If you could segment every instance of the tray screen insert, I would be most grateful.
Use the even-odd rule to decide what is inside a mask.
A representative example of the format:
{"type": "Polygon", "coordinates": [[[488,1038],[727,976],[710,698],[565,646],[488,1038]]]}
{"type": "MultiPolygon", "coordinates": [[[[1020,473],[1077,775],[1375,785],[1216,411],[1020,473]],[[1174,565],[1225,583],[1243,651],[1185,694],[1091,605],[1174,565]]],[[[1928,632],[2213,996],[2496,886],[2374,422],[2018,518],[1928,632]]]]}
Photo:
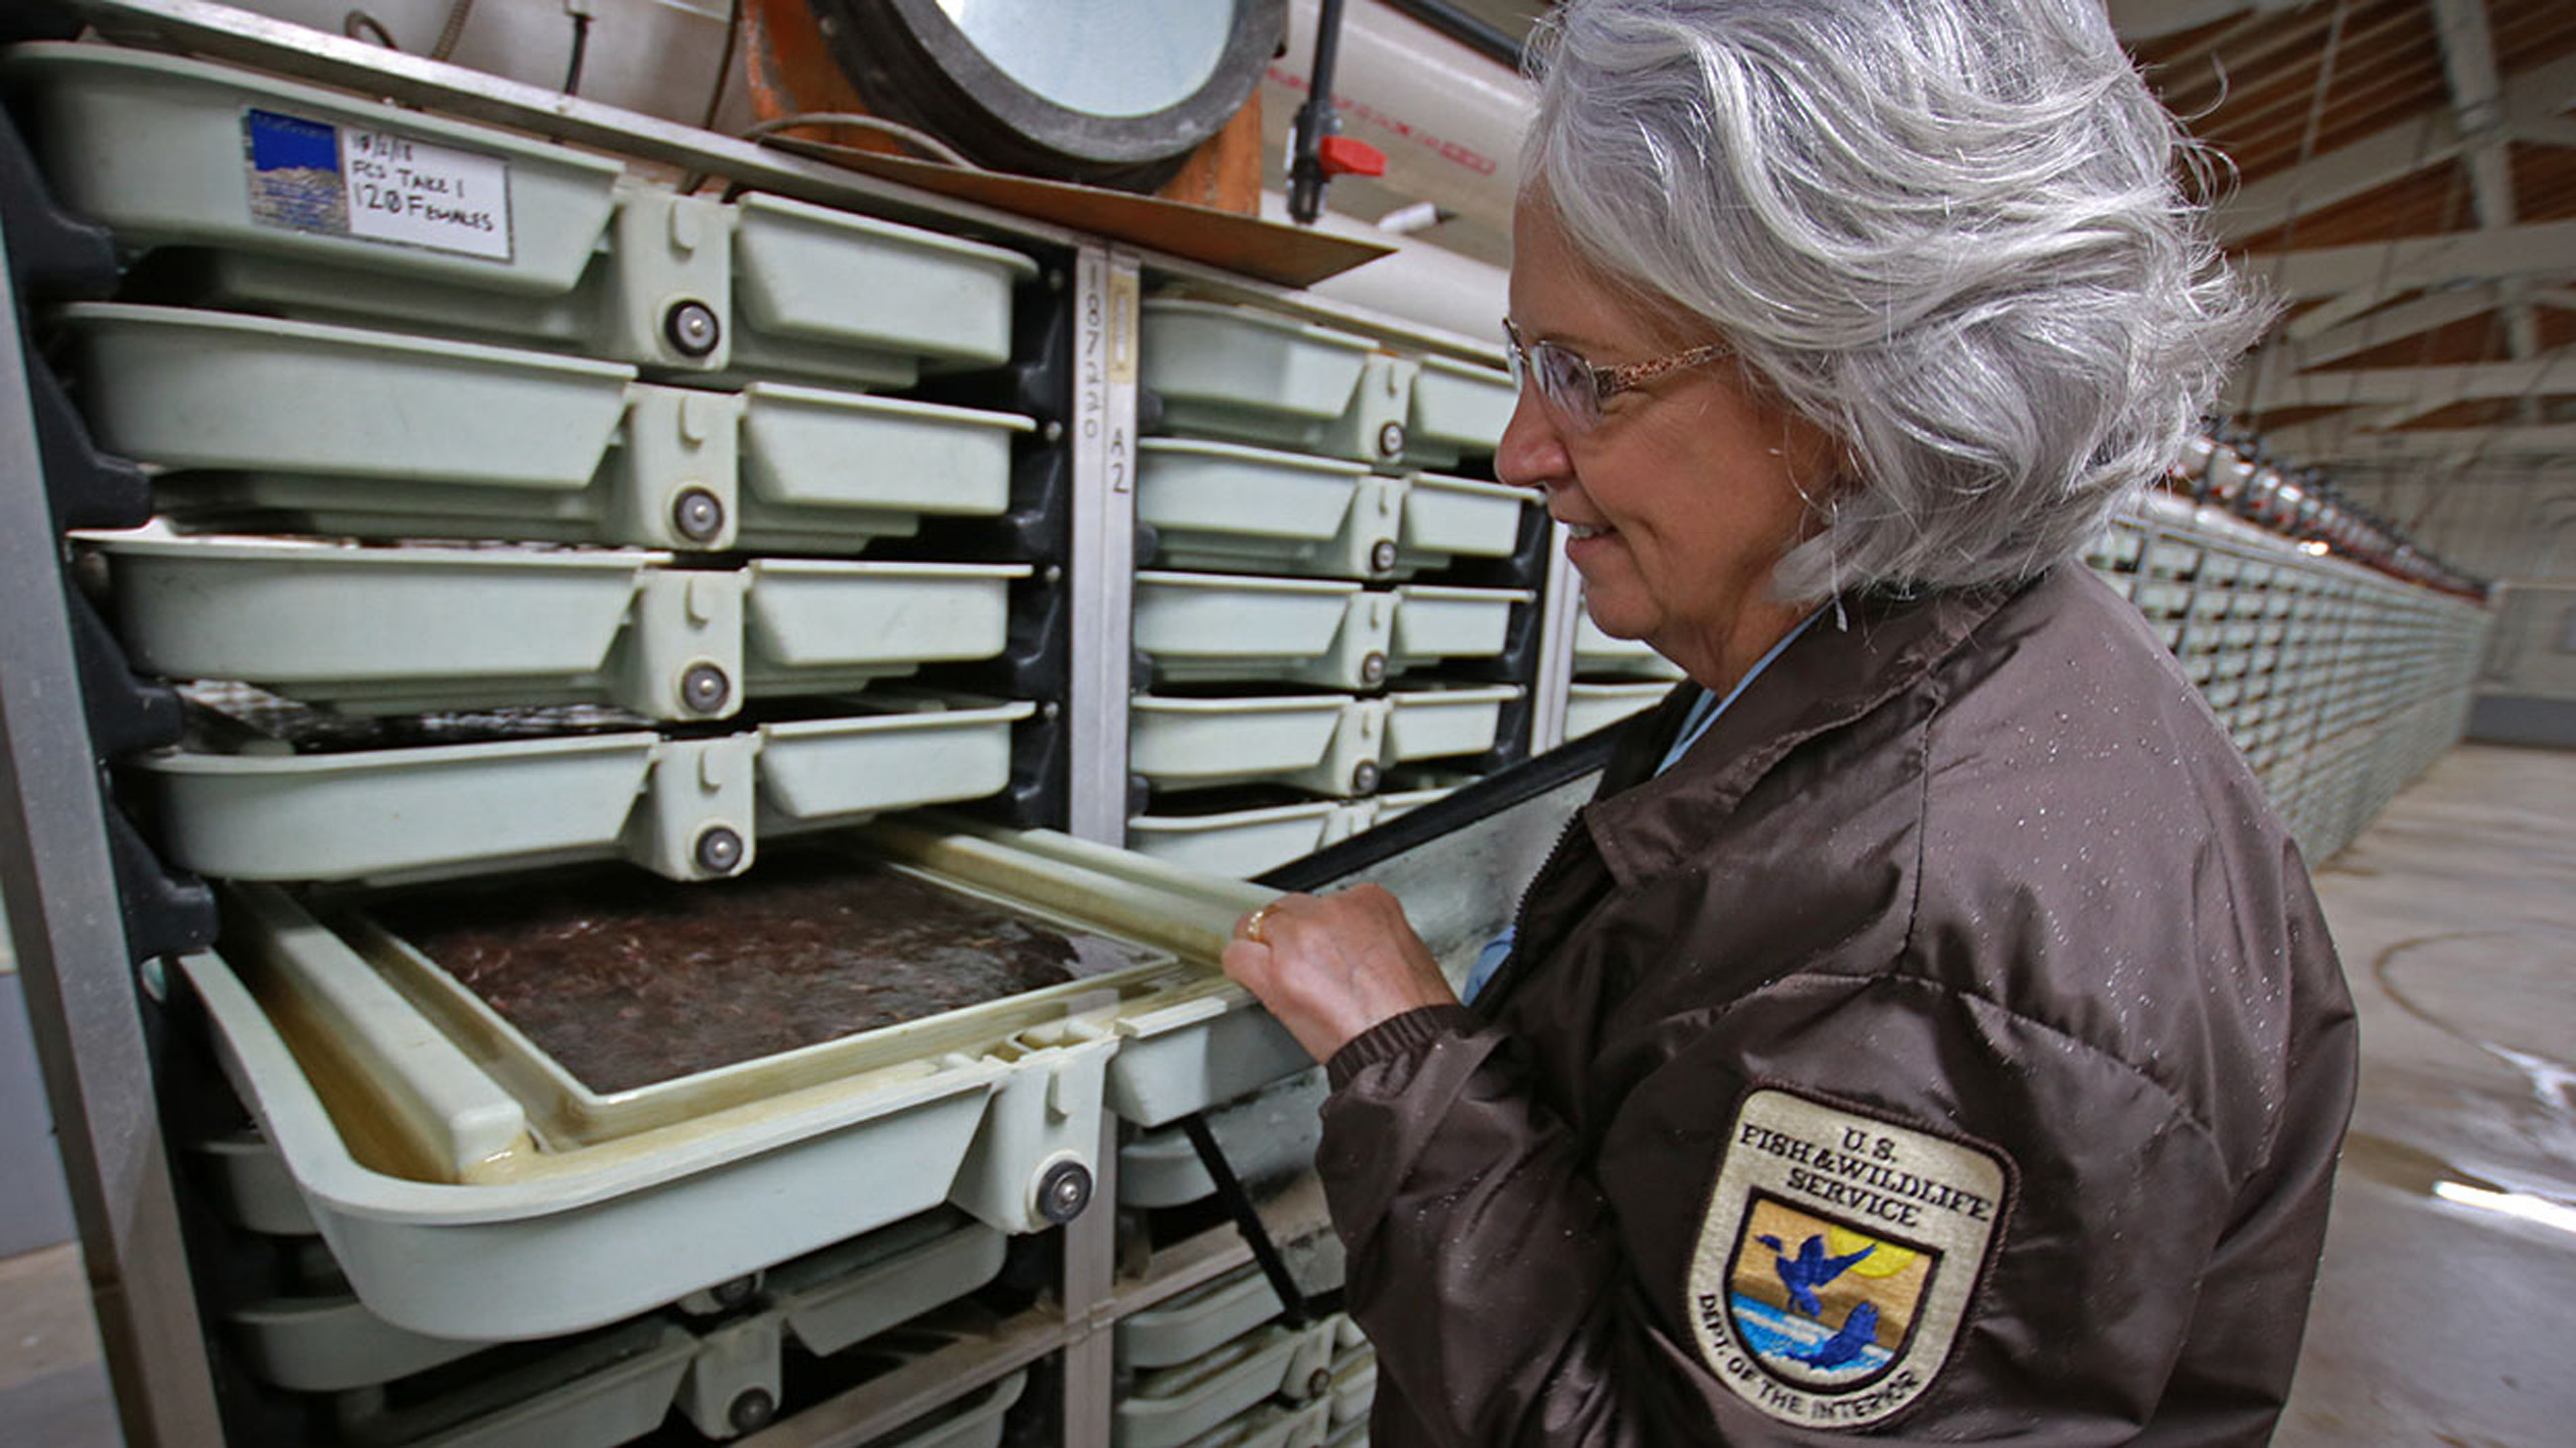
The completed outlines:
{"type": "Polygon", "coordinates": [[[594,872],[493,887],[425,891],[380,901],[368,913],[467,988],[589,1089],[605,1096],[1156,960],[1156,953],[1050,922],[874,863],[820,853],[769,857],[743,878],[681,887],[631,871],[594,872]]]}

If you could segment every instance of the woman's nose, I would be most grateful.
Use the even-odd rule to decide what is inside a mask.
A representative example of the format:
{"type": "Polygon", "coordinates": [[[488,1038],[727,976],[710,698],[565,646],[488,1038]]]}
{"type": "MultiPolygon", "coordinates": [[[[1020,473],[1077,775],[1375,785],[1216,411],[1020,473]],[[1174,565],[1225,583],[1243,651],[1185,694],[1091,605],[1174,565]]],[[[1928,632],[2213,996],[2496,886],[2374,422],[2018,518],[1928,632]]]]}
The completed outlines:
{"type": "Polygon", "coordinates": [[[1572,468],[1562,436],[1535,386],[1523,385],[1499,444],[1494,462],[1496,479],[1508,484],[1543,490],[1552,483],[1570,481],[1572,468]]]}

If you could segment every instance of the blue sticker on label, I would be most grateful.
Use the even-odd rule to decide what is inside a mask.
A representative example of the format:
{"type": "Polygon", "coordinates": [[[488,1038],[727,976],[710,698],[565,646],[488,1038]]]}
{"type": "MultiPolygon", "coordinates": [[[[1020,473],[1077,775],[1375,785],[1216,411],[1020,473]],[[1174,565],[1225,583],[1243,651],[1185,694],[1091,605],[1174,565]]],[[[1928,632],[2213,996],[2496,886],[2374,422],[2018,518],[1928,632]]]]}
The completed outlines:
{"type": "Polygon", "coordinates": [[[260,171],[307,168],[337,173],[339,169],[337,129],[329,125],[254,109],[246,113],[246,126],[254,168],[260,171]]]}
{"type": "Polygon", "coordinates": [[[248,206],[254,221],[293,230],[345,236],[350,230],[344,179],[341,172],[339,131],[334,126],[252,108],[243,113],[244,138],[249,161],[248,206]]]}

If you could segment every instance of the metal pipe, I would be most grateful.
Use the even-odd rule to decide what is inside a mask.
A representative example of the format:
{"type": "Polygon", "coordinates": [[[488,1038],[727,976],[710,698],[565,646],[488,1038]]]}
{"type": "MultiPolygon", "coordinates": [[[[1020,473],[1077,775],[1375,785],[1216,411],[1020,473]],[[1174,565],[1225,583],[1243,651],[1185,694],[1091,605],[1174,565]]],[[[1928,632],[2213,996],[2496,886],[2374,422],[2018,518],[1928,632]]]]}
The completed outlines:
{"type": "MultiPolygon", "coordinates": [[[[1340,27],[1332,87],[1342,133],[1375,146],[1386,157],[1386,174],[1364,183],[1367,196],[1432,202],[1469,225],[1506,236],[1518,187],[1517,154],[1535,104],[1532,90],[1515,70],[1391,7],[1368,3],[1348,10],[1340,27]]],[[[1293,120],[1307,100],[1308,79],[1284,62],[1272,62],[1262,88],[1265,144],[1286,154],[1293,120]]],[[[1288,55],[1301,52],[1318,26],[1320,0],[1290,0],[1288,55]]]]}
{"type": "Polygon", "coordinates": [[[1500,28],[1445,0],[1385,0],[1390,7],[1483,54],[1501,64],[1517,70],[1523,63],[1523,44],[1500,28]]]}
{"type": "Polygon", "coordinates": [[[1306,102],[1298,109],[1292,140],[1293,150],[1290,167],[1290,215],[1301,225],[1312,225],[1321,213],[1323,194],[1328,181],[1322,167],[1320,149],[1323,138],[1337,130],[1332,93],[1344,0],[1321,0],[1315,33],[1306,102]]]}

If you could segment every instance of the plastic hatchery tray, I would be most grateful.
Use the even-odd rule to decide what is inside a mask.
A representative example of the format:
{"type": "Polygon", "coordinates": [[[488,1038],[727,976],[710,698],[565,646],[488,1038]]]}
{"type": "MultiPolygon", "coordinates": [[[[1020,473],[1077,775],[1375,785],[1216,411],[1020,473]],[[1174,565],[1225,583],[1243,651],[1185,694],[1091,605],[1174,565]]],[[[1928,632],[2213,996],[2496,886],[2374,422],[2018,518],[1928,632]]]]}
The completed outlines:
{"type": "Polygon", "coordinates": [[[1007,504],[1012,437],[1032,426],[1022,417],[767,382],[726,394],[638,383],[627,366],[351,328],[173,308],[77,303],[58,315],[76,338],[89,420],[102,445],[156,467],[161,506],[182,527],[280,526],[359,537],[511,537],[679,548],[779,547],[792,552],[856,553],[875,537],[911,535],[924,515],[991,516],[1007,504]]]}
{"type": "MultiPolygon", "coordinates": [[[[1327,1093],[1320,1072],[1307,1072],[1273,1085],[1246,1099],[1206,1113],[1204,1120],[1238,1179],[1256,1184],[1311,1170],[1321,1131],[1319,1111],[1327,1093]]],[[[1187,1134],[1178,1127],[1140,1133],[1120,1151],[1119,1193],[1121,1205],[1146,1209],[1168,1208],[1202,1200],[1216,1190],[1187,1134]]],[[[1148,1366],[1174,1362],[1203,1349],[1173,1353],[1130,1355],[1131,1361],[1148,1366]]],[[[1240,1324],[1248,1328],[1258,1317],[1240,1324]]]]}
{"type": "Polygon", "coordinates": [[[854,715],[776,721],[712,738],[668,738],[636,727],[510,738],[530,726],[555,726],[558,716],[462,716],[356,725],[223,699],[230,716],[253,721],[231,750],[185,746],[141,756],[134,766],[150,784],[171,861],[208,876],[247,880],[351,880],[490,870],[556,861],[623,856],[675,880],[721,877],[742,869],[755,854],[755,838],[856,822],[879,812],[990,795],[1008,783],[1011,724],[1035,712],[1029,703],[971,705],[881,693],[854,715]],[[426,737],[470,742],[382,744],[426,737]],[[288,753],[296,739],[318,752],[288,753]]]}
{"type": "Polygon", "coordinates": [[[1578,681],[1569,685],[1564,729],[1567,740],[1583,737],[1635,714],[1653,707],[1671,692],[1672,685],[1661,682],[1625,683],[1587,683],[1578,681]]]}
{"type": "Polygon", "coordinates": [[[1134,645],[1152,660],[1157,681],[1278,680],[1353,689],[1382,684],[1389,670],[1388,649],[1397,609],[1393,595],[1365,592],[1354,582],[1250,577],[1147,570],[1136,575],[1133,608],[1134,645]]]}
{"type": "Polygon", "coordinates": [[[1517,402],[1517,392],[1506,372],[1436,357],[1423,360],[1413,382],[1404,450],[1406,461],[1433,466],[1453,466],[1464,458],[1493,454],[1517,402]]]}
{"type": "Polygon", "coordinates": [[[1390,708],[1383,762],[1390,765],[1484,753],[1497,743],[1504,706],[1522,696],[1521,685],[1444,686],[1399,690],[1387,696],[1390,708]]]}
{"type": "Polygon", "coordinates": [[[1373,826],[1380,815],[1380,800],[1357,800],[1312,800],[1201,812],[1166,811],[1130,817],[1127,830],[1128,846],[1137,852],[1184,867],[1230,877],[1249,879],[1373,826]]]}
{"type": "Polygon", "coordinates": [[[1282,1303],[1266,1277],[1255,1268],[1245,1267],[1121,1319],[1116,1328],[1116,1354],[1121,1366],[1146,1369],[1169,1367],[1206,1354],[1282,1315],[1282,1303]]]}
{"type": "Polygon", "coordinates": [[[1299,1408],[1273,1402],[1256,1406],[1187,1443],[1183,1448],[1325,1448],[1329,1426],[1329,1403],[1317,1402],[1299,1408]]]}
{"type": "Polygon", "coordinates": [[[1392,765],[1483,752],[1496,742],[1503,707],[1523,692],[1517,684],[1403,689],[1378,699],[1331,695],[1298,695],[1211,699],[1142,695],[1131,703],[1130,769],[1158,785],[1176,788],[1251,782],[1281,783],[1333,794],[1370,794],[1392,765]]]}
{"type": "Polygon", "coordinates": [[[1465,558],[1507,558],[1515,551],[1525,510],[1537,500],[1534,493],[1497,484],[1418,473],[1400,478],[1369,473],[1357,464],[1222,443],[1147,438],[1140,446],[1139,519],[1158,530],[1157,562],[1177,569],[1248,569],[1337,578],[1399,578],[1465,558]]]}
{"type": "Polygon", "coordinates": [[[1429,474],[1411,474],[1405,480],[1397,542],[1397,571],[1401,574],[1444,567],[1462,558],[1510,558],[1517,545],[1524,516],[1540,497],[1526,488],[1429,474]]]}
{"type": "Polygon", "coordinates": [[[1671,680],[1682,678],[1682,670],[1642,640],[1615,638],[1603,631],[1587,611],[1578,616],[1574,647],[1576,667],[1582,672],[1671,680]]]}
{"type": "Polygon", "coordinates": [[[1025,1391],[1026,1372],[1016,1372],[989,1386],[978,1390],[964,1402],[932,1415],[929,1421],[908,1426],[891,1437],[872,1444],[868,1448],[997,1448],[1002,1440],[1004,1417],[1025,1391]]]}
{"type": "Polygon", "coordinates": [[[1403,771],[1390,774],[1390,787],[1374,798],[1375,816],[1368,822],[1371,828],[1388,823],[1413,810],[1441,799],[1471,781],[1472,776],[1433,774],[1421,771],[1403,771]]]}
{"type": "MultiPolygon", "coordinates": [[[[355,1394],[335,1406],[343,1441],[420,1448],[611,1448],[652,1432],[676,1406],[706,1439],[724,1440],[744,1432],[735,1405],[754,1392],[776,1403],[781,1375],[774,1314],[764,1314],[700,1331],[652,1318],[428,1392],[409,1384],[398,1398],[378,1393],[355,1394]]],[[[877,1440],[877,1448],[996,1448],[1001,1418],[1024,1389],[1024,1374],[1016,1373],[978,1389],[891,1438],[877,1440]]],[[[906,1333],[859,1350],[879,1372],[899,1368],[942,1346],[939,1335],[906,1333]]]]}
{"type": "MultiPolygon", "coordinates": [[[[885,1228],[767,1271],[759,1281],[759,1335],[769,1340],[767,1372],[775,1377],[775,1346],[791,1339],[818,1356],[837,1352],[974,1291],[997,1276],[1006,1255],[1006,1238],[991,1228],[944,1210],[885,1228]]],[[[226,1314],[246,1368],[262,1381],[297,1392],[337,1392],[379,1386],[481,1350],[489,1342],[425,1336],[387,1323],[353,1295],[271,1298],[226,1314]]]]}
{"type": "Polygon", "coordinates": [[[1176,433],[1210,436],[1370,462],[1392,462],[1403,452],[1414,365],[1375,353],[1371,343],[1357,336],[1242,307],[1182,299],[1154,298],[1141,305],[1141,380],[1161,398],[1164,425],[1176,433]]]}
{"type": "Polygon", "coordinates": [[[69,207],[108,226],[131,249],[184,247],[197,254],[183,281],[203,300],[322,319],[364,318],[455,335],[505,337],[680,373],[752,368],[871,386],[910,386],[924,367],[992,366],[1008,359],[1012,289],[1036,268],[1015,252],[765,195],[730,204],[624,179],[617,164],[488,129],[210,64],[100,46],[34,45],[11,53],[6,74],[40,116],[47,176],[69,207]]]}
{"type": "Polygon", "coordinates": [[[1259,1328],[1192,1361],[1139,1375],[1132,1394],[1113,1408],[1111,1439],[1116,1448],[1177,1448],[1276,1395],[1302,1402],[1318,1399],[1329,1389],[1329,1365],[1338,1322],[1329,1319],[1301,1329],[1277,1324],[1259,1328]]]}
{"type": "Polygon", "coordinates": [[[1505,648],[1512,607],[1535,597],[1526,591],[1405,586],[1389,591],[1363,591],[1354,583],[1151,571],[1138,574],[1135,596],[1136,646],[1154,660],[1156,678],[1169,681],[1277,680],[1337,688],[1375,688],[1393,674],[1450,660],[1493,657],[1505,648]]]}
{"type": "Polygon", "coordinates": [[[1143,695],[1131,702],[1130,769],[1158,785],[1180,788],[1259,781],[1289,784],[1329,794],[1367,794],[1375,789],[1383,772],[1388,720],[1387,701],[1329,694],[1207,699],[1143,695]]]}
{"type": "Polygon", "coordinates": [[[1146,438],[1140,445],[1137,517],[1157,531],[1156,563],[1183,569],[1258,569],[1310,576],[1362,578],[1391,574],[1397,568],[1398,536],[1403,523],[1401,480],[1372,475],[1360,464],[1214,442],[1146,438]]]}
{"type": "Polygon", "coordinates": [[[1331,1420],[1335,1427],[1365,1423],[1374,1400],[1377,1377],[1377,1363],[1373,1349],[1363,1339],[1355,1344],[1347,1343],[1347,1338],[1357,1335],[1355,1331],[1343,1335],[1341,1349],[1331,1365],[1332,1382],[1330,1390],[1331,1420]]]}
{"type": "Polygon", "coordinates": [[[987,517],[1000,513],[1008,503],[1013,437],[1034,428],[1029,419],[1016,415],[758,382],[743,391],[740,465],[741,545],[795,552],[854,552],[875,536],[911,536],[925,516],[987,517]]]}
{"type": "Polygon", "coordinates": [[[1461,588],[1408,584],[1394,590],[1396,600],[1390,644],[1393,671],[1400,673],[1450,662],[1489,659],[1501,654],[1508,640],[1513,607],[1535,602],[1535,593],[1523,590],[1461,588]]]}
{"type": "Polygon", "coordinates": [[[1009,586],[1027,567],[770,560],[723,571],[672,568],[672,554],[524,548],[386,548],[265,538],[166,538],[85,534],[111,565],[121,634],[136,665],[166,678],[247,681],[284,696],[356,713],[409,713],[519,705],[601,703],[650,719],[711,719],[732,715],[746,694],[766,698],[847,690],[930,663],[992,657],[1005,643],[1009,586]]]}
{"type": "MultiPolygon", "coordinates": [[[[445,892],[292,896],[268,886],[235,889],[223,949],[181,962],[208,1013],[226,1068],[357,1296],[375,1316],[414,1333],[479,1340],[560,1335],[616,1320],[950,1202],[998,1231],[1030,1231],[1082,1209],[1106,1110],[1154,1127],[1312,1066],[1290,1038],[1212,967],[1237,917],[1265,894],[1057,836],[878,825],[839,873],[837,844],[802,858],[785,883],[790,893],[860,888],[941,902],[867,916],[910,944],[840,933],[790,949],[777,942],[811,911],[780,910],[757,873],[738,885],[662,887],[684,923],[632,928],[664,957],[642,990],[619,987],[615,952],[603,975],[555,960],[560,936],[515,934],[445,892]],[[929,1008],[1001,971],[1002,982],[1060,979],[919,1018],[834,1036],[862,1005],[929,1008]],[[905,962],[891,984],[812,963],[816,949],[905,962]],[[722,958],[674,978],[671,964],[702,945],[722,958]],[[742,1010],[697,1011],[688,1002],[714,988],[742,1010]]],[[[508,910],[590,910],[588,877],[571,877],[508,910]]]]}
{"type": "Polygon", "coordinates": [[[922,372],[997,366],[1011,359],[1012,289],[1037,274],[1036,264],[1017,252],[778,197],[755,194],[736,204],[733,299],[737,328],[731,365],[735,371],[776,371],[895,387],[911,386],[922,372]]]}
{"type": "Polygon", "coordinates": [[[112,228],[127,248],[185,245],[252,250],[304,262],[356,265],[533,297],[570,291],[588,267],[614,207],[619,164],[564,147],[208,63],[99,45],[37,44],[13,48],[0,63],[0,77],[33,115],[47,181],[64,206],[112,228]],[[409,163],[448,182],[461,214],[454,219],[382,222],[357,185],[380,144],[409,152],[409,163]],[[488,178],[496,195],[487,199],[477,183],[488,178]]]}

